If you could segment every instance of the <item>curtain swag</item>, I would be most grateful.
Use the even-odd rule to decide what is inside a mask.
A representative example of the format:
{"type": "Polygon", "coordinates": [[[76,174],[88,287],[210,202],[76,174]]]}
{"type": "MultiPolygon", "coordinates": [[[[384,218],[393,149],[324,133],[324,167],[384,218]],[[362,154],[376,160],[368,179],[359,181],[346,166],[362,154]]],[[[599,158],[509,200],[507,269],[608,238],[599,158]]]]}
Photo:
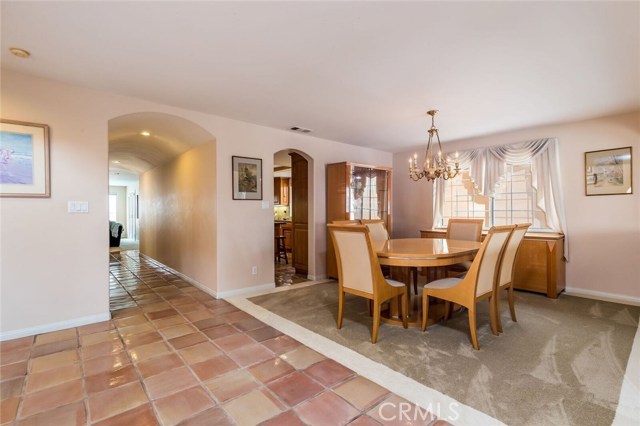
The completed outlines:
{"type": "MultiPolygon", "coordinates": [[[[566,222],[564,212],[564,204],[560,182],[560,171],[557,144],[557,138],[546,138],[517,143],[481,148],[459,152],[457,160],[460,164],[461,169],[468,169],[470,178],[479,194],[486,196],[493,197],[497,185],[506,174],[508,164],[519,164],[531,162],[532,176],[532,184],[536,191],[537,197],[536,201],[537,205],[545,214],[547,223],[553,231],[565,233],[565,256],[568,260],[568,242],[566,222]]],[[[437,179],[434,194],[434,223],[441,223],[444,198],[444,180],[437,179]]]]}

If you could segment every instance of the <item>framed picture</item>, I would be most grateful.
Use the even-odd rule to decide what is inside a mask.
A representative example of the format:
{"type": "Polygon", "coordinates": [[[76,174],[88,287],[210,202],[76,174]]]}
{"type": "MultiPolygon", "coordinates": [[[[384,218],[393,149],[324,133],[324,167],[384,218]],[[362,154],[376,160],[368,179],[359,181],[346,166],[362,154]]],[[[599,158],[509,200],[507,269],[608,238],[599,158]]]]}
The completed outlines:
{"type": "Polygon", "coordinates": [[[262,159],[232,156],[233,184],[233,200],[262,200],[262,159]]]}
{"type": "Polygon", "coordinates": [[[596,195],[605,195],[632,194],[632,147],[586,152],[585,155],[585,190],[587,196],[596,195]]]}
{"type": "Polygon", "coordinates": [[[0,119],[0,197],[50,197],[49,137],[49,126],[42,124],[23,122],[0,119]]]}

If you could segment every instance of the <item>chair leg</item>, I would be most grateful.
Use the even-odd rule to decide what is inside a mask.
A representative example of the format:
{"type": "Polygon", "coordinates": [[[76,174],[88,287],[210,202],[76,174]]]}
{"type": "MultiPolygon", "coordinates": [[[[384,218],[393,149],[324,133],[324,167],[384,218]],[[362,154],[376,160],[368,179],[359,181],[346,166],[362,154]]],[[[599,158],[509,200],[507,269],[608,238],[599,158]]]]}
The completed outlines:
{"type": "Polygon", "coordinates": [[[373,321],[372,338],[372,342],[374,345],[377,341],[378,334],[380,321],[380,317],[381,305],[376,301],[375,300],[374,307],[374,316],[373,321]]]}
{"type": "Polygon", "coordinates": [[[446,300],[445,302],[444,311],[444,319],[445,323],[451,316],[452,310],[452,305],[450,301],[446,300]]]}
{"type": "Polygon", "coordinates": [[[508,298],[511,316],[512,321],[517,322],[515,311],[514,299],[514,295],[513,282],[508,288],[508,298]]]}
{"type": "Polygon", "coordinates": [[[429,297],[426,291],[427,290],[423,291],[422,304],[422,332],[426,331],[428,318],[429,297]]]}
{"type": "Polygon", "coordinates": [[[498,333],[503,333],[503,330],[501,317],[500,296],[500,292],[498,291],[495,297],[495,306],[496,304],[495,310],[496,320],[498,333]]]}
{"type": "Polygon", "coordinates": [[[409,311],[408,300],[408,296],[409,290],[408,290],[403,293],[402,298],[402,314],[401,312],[403,326],[405,329],[408,328],[408,319],[409,311]]]}
{"type": "Polygon", "coordinates": [[[490,323],[492,332],[495,336],[499,336],[499,315],[497,315],[497,307],[498,303],[497,301],[498,297],[494,294],[488,298],[488,301],[490,309],[490,323]]]}
{"type": "Polygon", "coordinates": [[[479,345],[477,335],[476,323],[476,319],[475,302],[470,308],[468,308],[469,321],[469,325],[472,344],[475,350],[479,350],[479,345]]]}
{"type": "Polygon", "coordinates": [[[340,291],[339,293],[338,308],[337,328],[341,330],[343,319],[343,314],[344,296],[344,292],[340,291]]]}

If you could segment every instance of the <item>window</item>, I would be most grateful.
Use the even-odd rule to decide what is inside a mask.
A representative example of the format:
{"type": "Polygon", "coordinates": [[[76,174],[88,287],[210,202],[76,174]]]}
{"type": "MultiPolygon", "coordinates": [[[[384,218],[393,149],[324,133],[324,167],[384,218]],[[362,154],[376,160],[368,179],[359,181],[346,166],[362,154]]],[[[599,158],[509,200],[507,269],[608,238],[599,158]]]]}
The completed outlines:
{"type": "Polygon", "coordinates": [[[117,195],[113,194],[109,194],[109,220],[112,221],[117,221],[116,219],[117,205],[117,195]]]}
{"type": "Polygon", "coordinates": [[[532,229],[549,230],[544,213],[536,204],[537,195],[532,183],[531,163],[525,164],[507,164],[506,173],[500,181],[496,184],[493,196],[481,195],[470,178],[468,170],[464,170],[455,178],[444,182],[444,194],[442,218],[436,227],[447,227],[448,219],[453,217],[472,218],[482,218],[485,222],[485,228],[495,226],[519,223],[532,223],[532,229]]]}

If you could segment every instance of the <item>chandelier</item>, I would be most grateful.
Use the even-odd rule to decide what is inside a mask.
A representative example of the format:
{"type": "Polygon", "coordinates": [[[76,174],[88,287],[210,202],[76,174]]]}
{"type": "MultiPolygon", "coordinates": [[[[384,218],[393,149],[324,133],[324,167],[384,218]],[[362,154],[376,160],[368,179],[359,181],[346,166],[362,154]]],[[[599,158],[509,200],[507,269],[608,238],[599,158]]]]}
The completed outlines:
{"type": "Polygon", "coordinates": [[[451,166],[442,151],[438,130],[435,126],[434,119],[439,110],[431,110],[426,113],[431,116],[432,123],[431,127],[428,131],[429,135],[428,143],[423,164],[421,169],[418,168],[417,157],[417,152],[413,157],[409,159],[409,177],[415,182],[425,177],[428,181],[434,181],[438,178],[442,178],[446,180],[453,178],[459,173],[460,169],[456,152],[455,168],[452,170],[451,166]],[[432,142],[434,133],[438,144],[438,149],[436,153],[433,152],[432,142]]]}

